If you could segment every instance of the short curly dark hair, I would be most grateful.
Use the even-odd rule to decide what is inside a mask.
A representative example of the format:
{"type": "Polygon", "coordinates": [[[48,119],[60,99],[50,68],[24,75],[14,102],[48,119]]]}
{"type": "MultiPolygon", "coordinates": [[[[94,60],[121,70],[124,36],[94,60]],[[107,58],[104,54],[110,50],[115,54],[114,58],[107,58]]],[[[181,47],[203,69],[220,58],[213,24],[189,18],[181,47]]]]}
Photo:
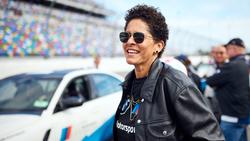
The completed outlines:
{"type": "Polygon", "coordinates": [[[158,55],[158,57],[159,59],[162,55],[165,49],[166,42],[168,39],[169,32],[168,27],[167,23],[166,25],[165,17],[161,14],[163,13],[159,12],[157,8],[143,4],[139,4],[128,10],[126,15],[125,18],[126,23],[125,24],[124,30],[126,30],[128,23],[133,19],[140,19],[145,22],[146,22],[149,27],[149,31],[153,37],[155,41],[164,41],[164,46],[162,50],[158,55]]]}

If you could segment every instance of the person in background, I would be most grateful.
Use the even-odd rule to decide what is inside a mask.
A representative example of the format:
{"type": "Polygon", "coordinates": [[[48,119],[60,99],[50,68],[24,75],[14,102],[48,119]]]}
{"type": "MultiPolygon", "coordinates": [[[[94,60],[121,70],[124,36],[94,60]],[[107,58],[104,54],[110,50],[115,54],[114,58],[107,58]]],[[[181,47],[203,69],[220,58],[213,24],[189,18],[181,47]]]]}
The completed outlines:
{"type": "MultiPolygon", "coordinates": [[[[220,68],[226,63],[229,61],[228,58],[228,57],[225,45],[217,45],[212,48],[211,54],[213,61],[213,63],[212,64],[214,69],[209,73],[206,77],[212,76],[213,74],[218,73],[220,72],[220,68]]],[[[214,94],[216,90],[213,89],[208,85],[207,84],[204,92],[204,94],[207,96],[211,98],[212,98],[216,99],[215,94],[214,94]]]]}
{"type": "MultiPolygon", "coordinates": [[[[214,46],[211,51],[211,55],[213,60],[212,66],[213,65],[214,70],[211,72],[210,72],[208,76],[205,77],[207,77],[211,76],[216,73],[219,73],[222,66],[229,61],[225,45],[221,45],[214,46]]],[[[217,99],[215,95],[216,91],[217,93],[216,89],[211,88],[210,86],[205,84],[205,86],[204,95],[209,99],[213,110],[219,122],[220,120],[221,122],[221,111],[218,100],[217,99]]],[[[205,78],[202,79],[205,80],[205,78]]]]}
{"type": "Polygon", "coordinates": [[[167,56],[160,59],[160,60],[165,63],[169,65],[175,69],[176,69],[182,72],[186,75],[188,75],[188,74],[187,70],[185,66],[182,62],[175,58],[173,57],[167,56]]]}
{"type": "MultiPolygon", "coordinates": [[[[228,62],[228,57],[225,45],[219,45],[212,47],[211,54],[213,61],[212,66],[213,64],[213,71],[209,73],[207,77],[211,76],[216,73],[219,73],[220,71],[220,69],[224,64],[228,62]]],[[[217,90],[213,88],[212,88],[203,81],[205,86],[204,94],[207,98],[209,102],[210,106],[216,117],[219,122],[221,122],[221,114],[222,114],[221,110],[217,97],[215,95],[217,92],[217,90]]],[[[206,81],[205,78],[203,78],[201,79],[206,81]]]]}
{"type": "Polygon", "coordinates": [[[126,75],[125,80],[122,84],[123,92],[121,100],[115,115],[113,130],[114,141],[153,141],[157,140],[186,141],[220,141],[224,140],[224,136],[214,115],[208,107],[201,93],[191,80],[183,73],[175,69],[163,62],[159,59],[162,55],[165,49],[167,38],[168,40],[168,28],[163,15],[154,7],[146,5],[137,5],[126,12],[124,31],[119,34],[120,41],[121,41],[127,63],[133,65],[134,69],[126,75]]]}
{"type": "Polygon", "coordinates": [[[189,56],[187,56],[183,54],[176,56],[175,58],[181,62],[183,63],[187,70],[187,74],[190,79],[191,77],[191,79],[196,85],[201,92],[204,93],[204,88],[203,88],[201,83],[201,79],[196,73],[191,61],[188,57],[189,56]]]}
{"type": "Polygon", "coordinates": [[[101,62],[101,56],[98,54],[97,53],[94,57],[94,64],[96,69],[98,69],[101,62]]]}
{"type": "Polygon", "coordinates": [[[212,47],[210,54],[211,59],[209,60],[209,64],[212,65],[211,69],[207,69],[210,71],[206,72],[206,74],[202,77],[208,77],[212,75],[217,72],[219,72],[219,68],[225,63],[228,62],[228,56],[227,54],[225,45],[221,44],[222,45],[217,45],[212,47]]]}
{"type": "Polygon", "coordinates": [[[218,73],[219,72],[221,67],[222,67],[224,63],[228,62],[228,57],[225,45],[220,45],[213,47],[212,51],[213,53],[212,52],[213,56],[212,54],[214,60],[215,68],[215,73],[218,73]]]}
{"type": "Polygon", "coordinates": [[[234,38],[227,43],[226,46],[227,53],[229,57],[229,62],[224,64],[220,69],[220,72],[215,74],[211,76],[206,79],[206,83],[215,89],[215,93],[218,100],[222,112],[221,121],[221,127],[225,136],[226,141],[246,141],[246,128],[247,123],[243,121],[247,121],[249,114],[249,100],[250,102],[249,81],[248,66],[246,62],[245,55],[245,46],[243,41],[239,38],[234,38]]]}

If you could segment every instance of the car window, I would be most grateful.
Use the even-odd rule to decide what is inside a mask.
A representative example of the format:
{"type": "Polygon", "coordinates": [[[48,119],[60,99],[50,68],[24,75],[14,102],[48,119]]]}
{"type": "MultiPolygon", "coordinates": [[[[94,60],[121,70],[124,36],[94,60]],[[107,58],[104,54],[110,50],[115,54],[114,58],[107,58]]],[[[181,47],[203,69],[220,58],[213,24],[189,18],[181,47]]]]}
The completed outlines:
{"type": "Polygon", "coordinates": [[[84,97],[85,100],[89,100],[90,96],[86,83],[86,81],[85,81],[83,76],[76,78],[71,81],[70,82],[66,88],[65,89],[63,93],[63,98],[65,97],[78,96],[80,95],[84,97]]]}
{"type": "Polygon", "coordinates": [[[92,86],[95,92],[95,95],[98,97],[104,96],[112,93],[120,91],[122,89],[120,85],[121,83],[121,81],[114,77],[109,75],[103,74],[91,74],[93,75],[89,75],[89,76],[93,82],[92,81],[93,86],[92,86]]]}
{"type": "Polygon", "coordinates": [[[32,111],[39,110],[47,108],[48,105],[59,83],[59,80],[55,79],[46,79],[38,78],[30,76],[31,77],[23,76],[25,77],[16,78],[1,80],[0,83],[0,110],[3,111],[32,111]]]}
{"type": "Polygon", "coordinates": [[[17,90],[15,83],[12,81],[1,81],[0,86],[0,101],[2,101],[10,99],[14,97],[17,90]]]}
{"type": "Polygon", "coordinates": [[[75,78],[70,81],[67,85],[63,91],[62,95],[56,106],[54,110],[54,113],[60,112],[60,111],[76,106],[71,106],[67,107],[63,101],[71,98],[75,98],[80,99],[82,98],[84,102],[88,101],[90,99],[90,95],[87,86],[86,81],[83,79],[85,78],[84,76],[80,76],[80,77],[75,78]]]}

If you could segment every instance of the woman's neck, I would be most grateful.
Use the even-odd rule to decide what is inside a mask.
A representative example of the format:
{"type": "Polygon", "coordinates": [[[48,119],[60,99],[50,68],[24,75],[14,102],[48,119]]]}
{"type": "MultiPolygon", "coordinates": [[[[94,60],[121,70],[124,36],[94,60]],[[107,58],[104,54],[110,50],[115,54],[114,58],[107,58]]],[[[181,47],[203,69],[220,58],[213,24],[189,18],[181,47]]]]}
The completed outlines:
{"type": "Polygon", "coordinates": [[[140,78],[146,77],[148,75],[149,69],[151,67],[147,66],[136,66],[135,69],[135,75],[137,79],[140,78]]]}
{"type": "Polygon", "coordinates": [[[153,65],[154,60],[152,60],[147,63],[143,65],[135,65],[135,75],[137,79],[140,78],[142,78],[148,76],[152,63],[153,65]]]}

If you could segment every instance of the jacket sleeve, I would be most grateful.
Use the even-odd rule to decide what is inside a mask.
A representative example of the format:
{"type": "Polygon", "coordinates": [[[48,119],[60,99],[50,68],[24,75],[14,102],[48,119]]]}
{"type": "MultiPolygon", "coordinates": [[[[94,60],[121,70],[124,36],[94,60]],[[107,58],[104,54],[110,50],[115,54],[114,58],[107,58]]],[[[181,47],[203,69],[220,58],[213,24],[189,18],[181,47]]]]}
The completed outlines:
{"type": "Polygon", "coordinates": [[[230,77],[230,71],[232,71],[231,65],[228,63],[226,64],[221,68],[219,73],[215,73],[215,74],[211,76],[206,79],[206,83],[212,87],[219,87],[225,85],[226,82],[227,84],[228,78],[226,77],[230,77]]]}
{"type": "Polygon", "coordinates": [[[220,128],[219,124],[214,115],[209,108],[204,98],[197,88],[192,85],[188,85],[190,86],[183,87],[178,93],[174,103],[175,112],[177,120],[176,119],[177,126],[180,126],[180,128],[184,133],[186,135],[191,138],[192,141],[196,141],[197,140],[201,141],[205,140],[210,141],[223,141],[224,137],[220,128]]]}

